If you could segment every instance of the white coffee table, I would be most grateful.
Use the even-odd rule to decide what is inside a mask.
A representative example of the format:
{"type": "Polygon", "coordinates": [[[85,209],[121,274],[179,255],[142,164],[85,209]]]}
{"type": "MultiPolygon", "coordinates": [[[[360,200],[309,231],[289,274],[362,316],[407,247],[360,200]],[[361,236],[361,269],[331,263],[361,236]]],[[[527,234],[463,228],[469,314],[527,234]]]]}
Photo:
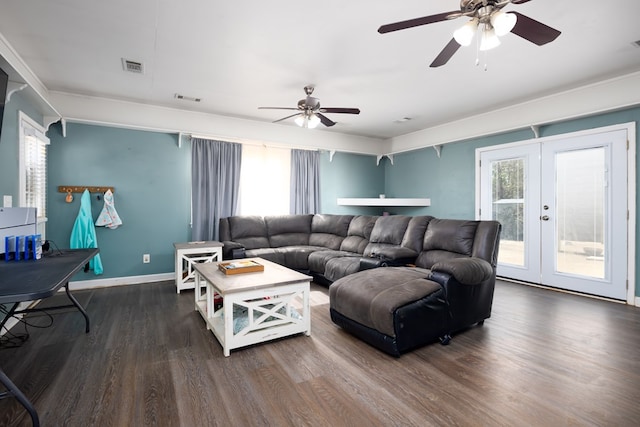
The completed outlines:
{"type": "Polygon", "coordinates": [[[266,260],[259,258],[247,258],[263,265],[265,271],[230,275],[226,275],[218,269],[218,262],[195,264],[195,309],[201,313],[207,326],[222,345],[224,356],[229,357],[230,350],[299,333],[310,335],[310,306],[309,301],[311,277],[266,260]],[[216,296],[222,296],[222,307],[217,307],[215,303],[216,296]]]}

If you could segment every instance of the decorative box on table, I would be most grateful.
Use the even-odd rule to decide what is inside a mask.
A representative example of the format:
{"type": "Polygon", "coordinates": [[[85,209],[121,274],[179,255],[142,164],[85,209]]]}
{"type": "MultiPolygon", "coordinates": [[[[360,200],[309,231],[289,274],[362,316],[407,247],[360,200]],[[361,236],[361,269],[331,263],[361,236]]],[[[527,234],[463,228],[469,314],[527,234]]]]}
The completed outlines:
{"type": "Polygon", "coordinates": [[[224,262],[217,264],[220,271],[227,275],[230,275],[264,271],[264,266],[255,261],[251,260],[240,260],[236,261],[224,262]]]}

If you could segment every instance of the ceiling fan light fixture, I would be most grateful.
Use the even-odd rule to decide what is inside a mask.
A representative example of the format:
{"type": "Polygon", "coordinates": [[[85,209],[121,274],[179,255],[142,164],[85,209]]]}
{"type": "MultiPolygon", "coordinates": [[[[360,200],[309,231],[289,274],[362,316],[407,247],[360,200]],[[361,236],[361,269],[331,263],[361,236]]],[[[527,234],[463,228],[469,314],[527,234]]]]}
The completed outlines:
{"type": "Polygon", "coordinates": [[[299,126],[305,128],[314,129],[319,125],[321,121],[319,117],[312,113],[309,115],[305,114],[299,116],[294,119],[294,122],[299,126]]]}
{"type": "Polygon", "coordinates": [[[484,51],[490,50],[500,45],[501,43],[495,31],[492,26],[486,25],[482,33],[482,36],[480,45],[479,50],[484,51]]]}
{"type": "Polygon", "coordinates": [[[454,32],[453,36],[457,43],[463,46],[469,46],[477,30],[478,24],[478,18],[473,18],[461,27],[454,32]]]}
{"type": "Polygon", "coordinates": [[[313,129],[317,127],[320,123],[321,121],[319,117],[317,115],[313,114],[309,117],[308,122],[308,128],[313,129]]]}
{"type": "Polygon", "coordinates": [[[496,12],[491,16],[490,21],[494,29],[497,36],[501,36],[505,35],[511,31],[514,27],[516,23],[517,19],[516,15],[512,13],[507,13],[500,10],[496,12]]]}

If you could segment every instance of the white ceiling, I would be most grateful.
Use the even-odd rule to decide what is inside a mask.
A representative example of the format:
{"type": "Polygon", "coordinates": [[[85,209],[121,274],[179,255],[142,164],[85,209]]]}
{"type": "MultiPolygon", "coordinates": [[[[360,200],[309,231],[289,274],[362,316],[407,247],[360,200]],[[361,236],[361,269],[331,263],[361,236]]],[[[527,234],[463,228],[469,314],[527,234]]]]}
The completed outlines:
{"type": "MultiPolygon", "coordinates": [[[[479,58],[488,67],[475,66],[476,45],[460,49],[444,67],[429,69],[429,64],[452,37],[452,32],[466,22],[466,17],[382,35],[377,32],[379,25],[459,9],[459,0],[422,1],[332,0],[312,3],[290,0],[265,1],[251,0],[55,0],[0,0],[0,33],[49,91],[118,99],[267,122],[289,115],[287,111],[258,110],[259,105],[293,107],[304,96],[303,87],[312,83],[323,107],[360,107],[361,115],[327,114],[339,124],[327,131],[385,139],[613,77],[640,70],[640,48],[632,43],[640,39],[640,0],[580,1],[535,0],[519,5],[507,5],[504,11],[515,10],[563,32],[559,38],[541,48],[511,33],[501,38],[502,45],[479,58]],[[141,75],[123,72],[121,58],[143,62],[145,72],[141,75]],[[203,98],[200,103],[174,99],[175,94],[203,98]],[[412,120],[402,123],[393,122],[406,116],[412,120]]],[[[295,126],[291,119],[272,126],[295,126]]]]}

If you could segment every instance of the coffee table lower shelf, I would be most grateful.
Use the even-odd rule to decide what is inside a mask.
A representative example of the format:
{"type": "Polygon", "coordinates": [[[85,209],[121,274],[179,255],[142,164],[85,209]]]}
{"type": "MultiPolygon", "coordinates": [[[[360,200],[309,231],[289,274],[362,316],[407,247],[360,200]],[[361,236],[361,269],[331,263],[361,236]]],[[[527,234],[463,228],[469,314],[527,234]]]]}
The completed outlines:
{"type": "Polygon", "coordinates": [[[195,309],[202,315],[207,327],[222,345],[224,355],[228,358],[231,350],[288,336],[303,333],[310,336],[310,307],[309,303],[310,281],[307,276],[300,275],[305,279],[286,284],[275,283],[269,286],[255,289],[227,292],[222,291],[202,274],[196,272],[195,309]],[[222,297],[221,307],[215,304],[217,295],[222,297]]]}

